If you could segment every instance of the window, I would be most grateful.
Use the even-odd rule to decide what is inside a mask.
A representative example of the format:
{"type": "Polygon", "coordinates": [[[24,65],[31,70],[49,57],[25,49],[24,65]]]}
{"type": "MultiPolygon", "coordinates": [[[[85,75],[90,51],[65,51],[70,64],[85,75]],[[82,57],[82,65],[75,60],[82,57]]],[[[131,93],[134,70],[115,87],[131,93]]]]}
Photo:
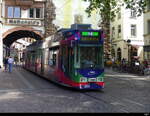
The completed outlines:
{"type": "Polygon", "coordinates": [[[148,0],[147,3],[147,10],[150,10],[150,0],[148,0]]]}
{"type": "Polygon", "coordinates": [[[90,47],[81,47],[79,48],[80,52],[79,51],[80,56],[79,54],[80,60],[80,65],[81,67],[79,68],[91,68],[89,67],[98,68],[102,68],[103,66],[103,54],[102,56],[103,51],[103,47],[98,47],[92,46],[90,47]]]}
{"type": "Polygon", "coordinates": [[[49,61],[48,62],[49,66],[56,66],[57,65],[57,61],[56,61],[59,48],[60,47],[55,47],[57,48],[50,48],[49,51],[49,61]]]}
{"type": "Polygon", "coordinates": [[[7,14],[8,16],[6,17],[11,18],[20,18],[21,16],[21,11],[20,7],[16,7],[10,6],[7,8],[7,14]]]}
{"type": "Polygon", "coordinates": [[[150,33],[150,21],[149,19],[147,23],[148,23],[147,26],[148,26],[147,29],[149,35],[150,33]]]}
{"type": "Polygon", "coordinates": [[[29,11],[29,18],[42,18],[42,9],[40,8],[30,8],[29,11]]]}
{"type": "Polygon", "coordinates": [[[40,18],[40,9],[38,8],[36,8],[36,18],[40,18]]]}
{"type": "Polygon", "coordinates": [[[116,38],[115,37],[115,27],[112,27],[112,39],[116,38]]]}
{"type": "Polygon", "coordinates": [[[20,17],[21,12],[20,14],[21,10],[20,12],[20,7],[14,7],[14,18],[20,18],[21,16],[20,17]]]}
{"type": "Polygon", "coordinates": [[[34,9],[32,8],[30,8],[29,15],[30,18],[34,18],[34,9]]]}
{"type": "Polygon", "coordinates": [[[136,25],[131,25],[131,37],[135,37],[136,35],[136,25]]]}
{"type": "Polygon", "coordinates": [[[136,16],[136,11],[135,10],[131,10],[131,18],[135,18],[136,16]]]}
{"type": "Polygon", "coordinates": [[[122,18],[121,17],[121,12],[119,10],[118,15],[118,19],[122,18]]]}
{"type": "Polygon", "coordinates": [[[13,18],[13,7],[8,7],[8,12],[7,15],[8,13],[8,18],[13,18]]]}
{"type": "Polygon", "coordinates": [[[122,36],[121,35],[121,25],[118,25],[118,37],[122,36]]]}

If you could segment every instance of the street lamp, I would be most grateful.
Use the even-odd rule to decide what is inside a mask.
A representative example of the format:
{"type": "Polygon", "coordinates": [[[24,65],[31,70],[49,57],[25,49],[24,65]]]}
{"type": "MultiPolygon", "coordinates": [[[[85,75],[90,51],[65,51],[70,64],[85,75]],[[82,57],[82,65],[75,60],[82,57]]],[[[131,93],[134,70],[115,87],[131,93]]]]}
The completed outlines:
{"type": "Polygon", "coordinates": [[[130,57],[129,52],[130,54],[129,48],[131,41],[130,39],[127,40],[128,50],[128,62],[131,62],[129,61],[130,57]]]}

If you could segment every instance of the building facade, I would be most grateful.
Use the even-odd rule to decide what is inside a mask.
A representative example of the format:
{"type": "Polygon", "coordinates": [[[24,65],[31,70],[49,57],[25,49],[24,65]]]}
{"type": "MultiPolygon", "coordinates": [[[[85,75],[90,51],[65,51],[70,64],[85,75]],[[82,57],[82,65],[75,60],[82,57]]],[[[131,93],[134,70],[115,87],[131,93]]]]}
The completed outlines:
{"type": "Polygon", "coordinates": [[[44,23],[44,14],[45,0],[0,0],[1,4],[0,5],[0,16],[3,25],[1,32],[0,51],[0,65],[2,65],[3,57],[5,57],[7,50],[9,50],[5,48],[9,48],[12,44],[14,42],[19,39],[26,38],[42,39],[45,32],[44,23]],[[3,56],[3,52],[4,54],[3,56]]]}
{"type": "Polygon", "coordinates": [[[149,1],[147,5],[146,12],[144,14],[144,60],[146,60],[150,61],[150,3],[149,1]]]}
{"type": "Polygon", "coordinates": [[[113,22],[112,20],[111,22],[110,31],[112,48],[111,52],[114,59],[120,61],[124,58],[128,61],[130,62],[133,58],[137,58],[141,61],[143,61],[143,47],[144,43],[143,32],[143,13],[142,16],[137,17],[135,12],[133,10],[129,9],[125,9],[125,6],[123,6],[120,11],[117,15],[113,22]]]}

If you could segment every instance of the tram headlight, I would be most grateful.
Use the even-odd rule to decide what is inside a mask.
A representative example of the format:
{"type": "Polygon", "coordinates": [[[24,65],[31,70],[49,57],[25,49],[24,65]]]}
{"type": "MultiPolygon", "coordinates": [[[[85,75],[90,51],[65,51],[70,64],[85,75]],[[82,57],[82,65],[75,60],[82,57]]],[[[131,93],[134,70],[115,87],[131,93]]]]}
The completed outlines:
{"type": "Polygon", "coordinates": [[[97,77],[97,82],[102,82],[102,78],[101,77],[97,77]]]}
{"type": "Polygon", "coordinates": [[[81,77],[80,80],[80,82],[87,82],[87,78],[83,77],[81,77]]]}

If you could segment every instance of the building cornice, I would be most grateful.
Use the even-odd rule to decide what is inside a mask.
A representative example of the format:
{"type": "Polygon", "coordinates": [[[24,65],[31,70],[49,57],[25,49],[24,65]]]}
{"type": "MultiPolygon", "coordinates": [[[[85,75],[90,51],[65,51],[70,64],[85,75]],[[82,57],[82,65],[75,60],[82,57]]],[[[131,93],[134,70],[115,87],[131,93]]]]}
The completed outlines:
{"type": "Polygon", "coordinates": [[[144,34],[143,36],[145,37],[150,36],[150,34],[144,34]]]}
{"type": "Polygon", "coordinates": [[[145,14],[150,13],[150,10],[147,10],[143,13],[145,14]]]}
{"type": "Polygon", "coordinates": [[[125,41],[122,39],[116,39],[118,40],[113,40],[112,43],[120,42],[121,41],[125,41]]]}

